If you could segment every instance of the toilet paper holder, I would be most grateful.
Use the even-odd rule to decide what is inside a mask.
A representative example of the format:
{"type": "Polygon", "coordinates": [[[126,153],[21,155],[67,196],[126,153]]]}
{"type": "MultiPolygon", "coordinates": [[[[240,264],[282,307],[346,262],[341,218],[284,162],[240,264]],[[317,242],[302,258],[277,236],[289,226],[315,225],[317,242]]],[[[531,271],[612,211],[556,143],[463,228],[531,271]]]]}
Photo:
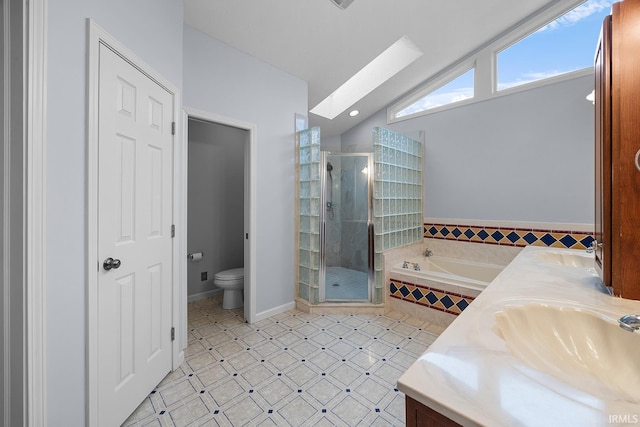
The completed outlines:
{"type": "Polygon", "coordinates": [[[203,252],[194,252],[196,253],[191,253],[187,255],[188,260],[192,262],[197,262],[201,260],[203,258],[204,254],[203,252]]]}

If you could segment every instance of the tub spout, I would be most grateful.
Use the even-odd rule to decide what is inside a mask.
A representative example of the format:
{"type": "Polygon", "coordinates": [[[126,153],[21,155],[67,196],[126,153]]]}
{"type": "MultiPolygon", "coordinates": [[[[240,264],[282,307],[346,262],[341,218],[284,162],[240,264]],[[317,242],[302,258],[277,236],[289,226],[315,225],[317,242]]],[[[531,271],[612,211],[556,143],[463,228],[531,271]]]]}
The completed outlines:
{"type": "Polygon", "coordinates": [[[433,254],[433,252],[427,248],[426,248],[423,254],[425,258],[426,257],[431,257],[433,254]]]}

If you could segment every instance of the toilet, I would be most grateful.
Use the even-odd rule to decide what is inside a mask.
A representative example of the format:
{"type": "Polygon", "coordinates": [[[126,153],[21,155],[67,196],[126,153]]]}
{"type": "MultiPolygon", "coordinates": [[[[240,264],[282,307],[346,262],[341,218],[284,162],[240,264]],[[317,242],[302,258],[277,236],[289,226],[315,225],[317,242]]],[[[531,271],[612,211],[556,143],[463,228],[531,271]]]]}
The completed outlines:
{"type": "Polygon", "coordinates": [[[244,273],[244,268],[234,268],[216,273],[214,277],[214,284],[223,290],[223,309],[234,309],[243,307],[244,273]]]}

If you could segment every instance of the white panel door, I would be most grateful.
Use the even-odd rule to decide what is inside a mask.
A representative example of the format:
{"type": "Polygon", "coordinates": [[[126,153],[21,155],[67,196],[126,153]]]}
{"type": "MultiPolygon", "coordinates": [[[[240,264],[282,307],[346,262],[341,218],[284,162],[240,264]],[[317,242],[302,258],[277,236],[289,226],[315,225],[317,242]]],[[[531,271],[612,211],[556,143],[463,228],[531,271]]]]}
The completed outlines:
{"type": "Polygon", "coordinates": [[[171,213],[172,205],[172,125],[173,95],[107,47],[101,44],[99,73],[98,178],[98,251],[99,259],[98,290],[98,417],[100,426],[118,426],[126,419],[171,369],[172,263],[171,213]]]}

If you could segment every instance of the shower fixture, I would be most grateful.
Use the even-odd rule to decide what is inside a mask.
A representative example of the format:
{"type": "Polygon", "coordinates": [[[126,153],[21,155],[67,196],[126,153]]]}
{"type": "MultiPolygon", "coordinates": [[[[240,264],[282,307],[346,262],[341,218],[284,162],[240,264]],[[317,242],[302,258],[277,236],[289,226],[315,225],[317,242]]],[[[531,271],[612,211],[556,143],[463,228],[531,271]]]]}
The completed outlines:
{"type": "Polygon", "coordinates": [[[327,162],[326,169],[328,173],[328,201],[326,201],[326,209],[330,214],[330,219],[333,219],[333,183],[332,174],[333,166],[331,162],[327,162]]]}

